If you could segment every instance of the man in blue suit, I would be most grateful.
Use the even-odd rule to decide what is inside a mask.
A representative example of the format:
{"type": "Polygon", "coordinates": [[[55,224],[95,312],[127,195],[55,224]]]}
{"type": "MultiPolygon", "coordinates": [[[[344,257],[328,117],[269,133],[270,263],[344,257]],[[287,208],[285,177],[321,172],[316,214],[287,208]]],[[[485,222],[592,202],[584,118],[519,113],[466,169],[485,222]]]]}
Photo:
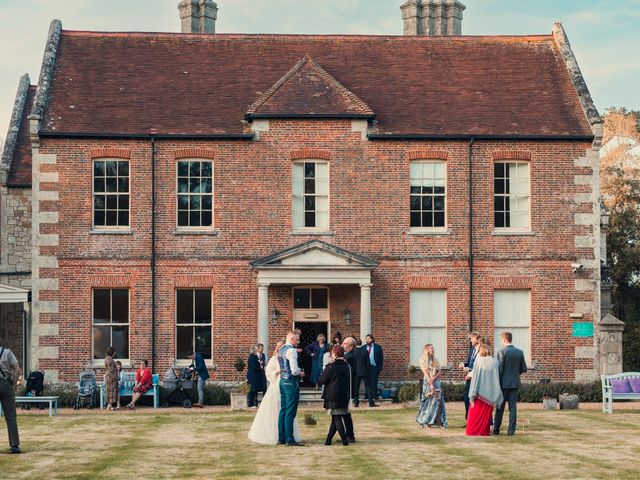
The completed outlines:
{"type": "Polygon", "coordinates": [[[266,357],[264,353],[264,348],[263,344],[259,343],[252,349],[252,352],[249,356],[247,364],[247,380],[250,386],[250,390],[247,396],[247,403],[249,408],[257,408],[257,400],[259,391],[260,392],[266,393],[266,378],[265,373],[266,361],[266,357]]]}
{"type": "Polygon", "coordinates": [[[523,351],[517,348],[512,345],[512,334],[509,332],[502,332],[501,337],[503,348],[498,351],[496,358],[499,363],[499,370],[500,384],[503,395],[503,404],[496,409],[493,430],[494,436],[499,434],[506,403],[508,402],[509,406],[509,418],[508,435],[513,435],[516,431],[517,409],[517,397],[518,391],[521,385],[520,375],[527,372],[527,368],[523,351]]]}
{"type": "Polygon", "coordinates": [[[375,339],[371,333],[366,336],[366,347],[369,358],[370,366],[370,402],[378,399],[378,381],[380,372],[382,371],[384,358],[382,347],[375,342],[375,339]]]}

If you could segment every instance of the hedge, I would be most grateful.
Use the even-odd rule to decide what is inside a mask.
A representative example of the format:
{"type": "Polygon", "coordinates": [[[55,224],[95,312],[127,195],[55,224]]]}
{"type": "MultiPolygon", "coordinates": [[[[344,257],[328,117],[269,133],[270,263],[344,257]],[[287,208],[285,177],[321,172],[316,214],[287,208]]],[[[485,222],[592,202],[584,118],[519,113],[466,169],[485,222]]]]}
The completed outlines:
{"type": "MultiPolygon", "coordinates": [[[[543,396],[550,397],[558,399],[560,394],[577,394],[580,402],[602,402],[602,390],[600,381],[595,381],[591,383],[581,383],[563,382],[551,383],[546,386],[543,386],[537,383],[523,384],[518,393],[518,401],[528,403],[541,403],[543,396]]],[[[403,385],[399,390],[397,396],[394,400],[404,403],[405,402],[419,399],[421,390],[421,382],[413,382],[403,385]]],[[[463,401],[464,397],[465,383],[443,383],[442,385],[445,401],[463,401]]]]}

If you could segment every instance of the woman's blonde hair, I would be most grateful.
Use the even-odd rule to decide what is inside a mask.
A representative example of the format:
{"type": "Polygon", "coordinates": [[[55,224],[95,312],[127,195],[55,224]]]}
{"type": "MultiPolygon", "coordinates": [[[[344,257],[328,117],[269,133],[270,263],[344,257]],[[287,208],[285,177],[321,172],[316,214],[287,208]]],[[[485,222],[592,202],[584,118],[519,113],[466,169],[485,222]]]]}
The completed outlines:
{"type": "Polygon", "coordinates": [[[482,343],[479,348],[478,352],[480,357],[491,356],[491,347],[486,343],[482,343]]]}
{"type": "Polygon", "coordinates": [[[420,368],[440,368],[440,365],[438,361],[434,356],[430,356],[429,351],[429,347],[434,346],[431,344],[426,344],[423,348],[422,354],[420,360],[420,368]],[[428,363],[431,362],[431,365],[428,363]]]}
{"type": "Polygon", "coordinates": [[[285,342],[281,340],[276,343],[274,351],[274,355],[277,354],[280,349],[285,343],[285,342]]]}

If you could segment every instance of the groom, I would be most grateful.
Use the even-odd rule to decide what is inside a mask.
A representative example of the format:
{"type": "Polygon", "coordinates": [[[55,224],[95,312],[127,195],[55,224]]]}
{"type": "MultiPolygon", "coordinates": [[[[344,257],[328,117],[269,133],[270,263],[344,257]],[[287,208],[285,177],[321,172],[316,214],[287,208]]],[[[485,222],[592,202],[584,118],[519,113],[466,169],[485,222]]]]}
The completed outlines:
{"type": "Polygon", "coordinates": [[[285,345],[278,352],[277,357],[281,373],[280,383],[281,403],[278,424],[278,443],[290,446],[304,446],[294,440],[293,426],[297,411],[299,400],[299,385],[300,377],[304,376],[304,372],[299,369],[297,348],[299,340],[299,335],[295,332],[288,332],[285,345]]]}

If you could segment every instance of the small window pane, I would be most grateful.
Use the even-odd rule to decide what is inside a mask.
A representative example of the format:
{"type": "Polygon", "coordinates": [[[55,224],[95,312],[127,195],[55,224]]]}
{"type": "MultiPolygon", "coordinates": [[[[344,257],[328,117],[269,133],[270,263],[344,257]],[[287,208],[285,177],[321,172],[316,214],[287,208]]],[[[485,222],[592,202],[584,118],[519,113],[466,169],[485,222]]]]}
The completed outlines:
{"type": "Polygon", "coordinates": [[[189,191],[192,193],[199,193],[200,191],[200,179],[196,178],[191,178],[190,181],[189,191]]]}
{"type": "Polygon", "coordinates": [[[184,210],[188,210],[189,204],[189,197],[186,195],[178,195],[178,208],[184,210]]]}
{"type": "Polygon", "coordinates": [[[444,227],[445,225],[445,213],[443,212],[435,212],[434,215],[434,227],[444,227]]]}
{"type": "Polygon", "coordinates": [[[115,195],[108,195],[106,198],[106,208],[109,209],[117,209],[118,201],[118,197],[115,195]]]}
{"type": "Polygon", "coordinates": [[[434,163],[432,162],[423,162],[423,178],[426,180],[431,181],[432,178],[433,180],[434,174],[434,163]]]}
{"type": "Polygon", "coordinates": [[[434,210],[439,211],[443,211],[444,209],[445,200],[444,197],[439,196],[435,196],[434,199],[434,210]]]}
{"type": "Polygon", "coordinates": [[[422,174],[422,162],[416,162],[411,162],[410,167],[410,176],[412,181],[414,180],[418,182],[417,184],[421,184],[422,174]]]}
{"type": "Polygon", "coordinates": [[[129,224],[129,212],[127,211],[118,211],[118,226],[128,226],[129,224]]]}
{"type": "Polygon", "coordinates": [[[111,304],[110,289],[93,289],[93,319],[94,323],[109,323],[111,316],[111,304]]]}
{"type": "Polygon", "coordinates": [[[190,198],[190,209],[193,210],[199,210],[200,208],[200,196],[196,195],[192,195],[190,198]]]}
{"type": "Polygon", "coordinates": [[[211,211],[202,211],[201,216],[201,226],[206,227],[208,227],[212,225],[212,215],[211,211]]]}
{"type": "Polygon", "coordinates": [[[104,161],[95,161],[94,164],[94,176],[96,177],[100,176],[104,176],[106,172],[105,163],[104,161]]]}
{"type": "Polygon", "coordinates": [[[201,178],[200,191],[203,193],[212,193],[212,179],[210,178],[203,178],[202,180],[201,178]]]}
{"type": "Polygon", "coordinates": [[[421,213],[419,212],[412,212],[410,215],[410,226],[413,227],[421,227],[421,213]]]}
{"type": "Polygon", "coordinates": [[[328,308],[328,290],[325,288],[315,288],[311,290],[311,308],[325,309],[328,308]]]}
{"type": "Polygon", "coordinates": [[[201,163],[198,161],[191,161],[190,164],[190,176],[193,177],[199,177],[200,175],[200,169],[201,163]]]}
{"type": "Polygon", "coordinates": [[[118,198],[118,208],[121,210],[128,210],[129,206],[129,196],[127,195],[120,195],[118,198]]]}
{"type": "Polygon", "coordinates": [[[193,348],[194,332],[193,326],[183,327],[178,326],[176,329],[176,357],[179,359],[187,359],[189,350],[193,348]]]}
{"type": "Polygon", "coordinates": [[[113,176],[113,177],[117,176],[117,162],[115,161],[107,161],[106,164],[106,175],[109,176],[113,176]]]}
{"type": "Polygon", "coordinates": [[[309,289],[303,288],[305,289],[294,289],[294,309],[306,309],[310,308],[310,293],[309,289]]]}
{"type": "Polygon", "coordinates": [[[211,323],[211,290],[195,290],[195,323],[211,323]]]}
{"type": "Polygon", "coordinates": [[[188,226],[188,224],[189,216],[188,211],[181,211],[179,212],[178,213],[178,226],[188,226]]]}
{"type": "Polygon", "coordinates": [[[202,209],[205,210],[212,210],[212,196],[210,195],[205,195],[201,196],[201,201],[202,209]]]}
{"type": "Polygon", "coordinates": [[[176,290],[176,324],[184,323],[189,324],[193,323],[193,290],[176,290]]]}
{"type": "Polygon", "coordinates": [[[129,358],[129,325],[125,326],[116,326],[112,327],[112,337],[111,344],[116,351],[117,358],[129,358]]]}
{"type": "Polygon", "coordinates": [[[202,162],[201,171],[202,178],[203,177],[212,177],[212,162],[202,162]]]}
{"type": "Polygon", "coordinates": [[[316,183],[314,179],[307,179],[304,181],[305,186],[304,193],[307,194],[314,194],[315,192],[315,183],[316,183]]]}
{"type": "Polygon", "coordinates": [[[118,164],[118,176],[124,176],[128,177],[129,173],[129,162],[125,161],[119,161],[118,164]]]}
{"type": "MultiPolygon", "coordinates": [[[[411,196],[410,199],[410,210],[415,211],[420,211],[420,196],[411,196]]],[[[429,197],[422,197],[425,198],[431,198],[429,197]]]]}
{"type": "Polygon", "coordinates": [[[129,291],[126,289],[111,289],[112,295],[112,319],[113,323],[129,323],[129,291]]]}
{"type": "Polygon", "coordinates": [[[498,162],[497,161],[494,165],[494,176],[504,178],[505,169],[504,167],[504,163],[498,162]]]}
{"type": "Polygon", "coordinates": [[[190,211],[189,218],[189,225],[192,226],[200,226],[200,212],[198,211],[190,211]]]}
{"type": "Polygon", "coordinates": [[[189,173],[189,166],[188,162],[184,161],[180,161],[179,163],[178,161],[178,176],[181,177],[187,177],[189,173]]]}
{"type": "Polygon", "coordinates": [[[195,350],[199,353],[206,359],[211,359],[212,342],[211,339],[211,326],[199,326],[195,328],[195,350]]]}
{"type": "Polygon", "coordinates": [[[308,178],[314,178],[315,176],[315,168],[316,164],[314,163],[305,163],[304,165],[305,173],[305,177],[308,178]]]}
{"type": "Polygon", "coordinates": [[[105,224],[106,216],[104,210],[96,210],[94,213],[94,225],[99,226],[104,226],[105,224]]]}
{"type": "Polygon", "coordinates": [[[119,177],[118,180],[118,192],[128,193],[129,189],[129,180],[127,177],[121,178],[123,177],[119,177]]]}
{"type": "Polygon", "coordinates": [[[106,213],[106,225],[113,226],[117,226],[117,212],[116,210],[110,211],[112,210],[108,210],[106,213]]]}
{"type": "Polygon", "coordinates": [[[311,210],[315,210],[315,203],[316,197],[314,196],[305,196],[305,210],[309,211],[311,210]]]}
{"type": "Polygon", "coordinates": [[[111,328],[110,326],[97,326],[93,325],[93,359],[104,359],[106,356],[106,352],[111,342],[110,334],[111,328]]]}
{"type": "Polygon", "coordinates": [[[111,178],[112,177],[107,177],[106,180],[106,191],[109,192],[116,192],[117,190],[117,180],[115,177],[111,178]]]}
{"type": "Polygon", "coordinates": [[[502,228],[506,226],[504,220],[504,213],[502,212],[495,212],[494,215],[494,221],[495,227],[500,228],[502,228]]]}
{"type": "Polygon", "coordinates": [[[106,197],[102,195],[98,195],[94,197],[94,209],[97,210],[101,210],[105,209],[106,201],[106,197]]]}
{"type": "Polygon", "coordinates": [[[189,191],[189,184],[188,179],[184,178],[179,178],[178,181],[178,192],[181,193],[188,193],[189,191]]]}
{"type": "Polygon", "coordinates": [[[105,191],[105,179],[103,178],[95,178],[94,181],[94,192],[99,193],[101,193],[105,191]]]}
{"type": "Polygon", "coordinates": [[[305,213],[305,227],[315,227],[316,225],[316,217],[314,212],[307,212],[309,213],[305,213]]]}
{"type": "Polygon", "coordinates": [[[422,226],[425,227],[433,227],[433,216],[432,212],[423,212],[422,217],[422,226]]]}

